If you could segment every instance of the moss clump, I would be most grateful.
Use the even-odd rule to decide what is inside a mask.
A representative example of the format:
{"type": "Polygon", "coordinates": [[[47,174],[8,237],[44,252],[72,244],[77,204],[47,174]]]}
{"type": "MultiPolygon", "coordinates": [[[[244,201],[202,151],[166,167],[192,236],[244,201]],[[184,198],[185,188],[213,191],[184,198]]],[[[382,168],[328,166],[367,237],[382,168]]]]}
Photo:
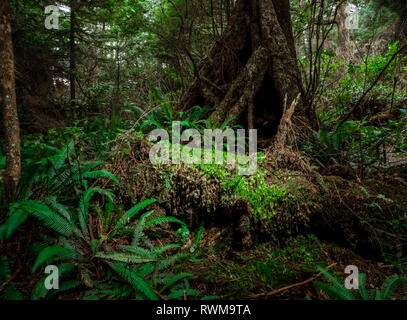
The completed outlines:
{"type": "Polygon", "coordinates": [[[278,205],[289,200],[293,195],[289,194],[284,186],[279,186],[276,184],[266,182],[267,174],[264,170],[258,167],[256,174],[249,176],[238,175],[237,170],[232,170],[226,165],[201,165],[197,167],[207,176],[218,179],[223,190],[232,195],[247,200],[251,207],[253,214],[253,218],[256,223],[261,222],[267,224],[272,222],[273,217],[277,215],[278,211],[277,210],[278,205]]]}

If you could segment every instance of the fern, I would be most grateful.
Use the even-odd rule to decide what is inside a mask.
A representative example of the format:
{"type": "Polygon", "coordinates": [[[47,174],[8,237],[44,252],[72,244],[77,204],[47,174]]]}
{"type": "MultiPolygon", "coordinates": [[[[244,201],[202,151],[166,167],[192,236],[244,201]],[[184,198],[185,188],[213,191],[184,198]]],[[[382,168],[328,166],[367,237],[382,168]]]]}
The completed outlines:
{"type": "Polygon", "coordinates": [[[140,256],[149,257],[154,257],[155,259],[155,255],[149,250],[141,247],[125,246],[121,246],[121,247],[124,251],[129,252],[136,254],[140,256]]]}
{"type": "Polygon", "coordinates": [[[181,273],[167,279],[164,283],[165,283],[164,287],[160,290],[160,293],[164,292],[167,289],[171,287],[178,282],[184,279],[189,277],[193,277],[194,276],[190,273],[181,273]]]}
{"type": "Polygon", "coordinates": [[[340,300],[355,300],[354,296],[349,292],[346,291],[346,289],[335,287],[328,284],[317,281],[315,281],[314,284],[321,289],[327,294],[331,297],[340,300]]]}
{"type": "Polygon", "coordinates": [[[46,204],[57,213],[59,214],[68,221],[71,222],[75,221],[74,220],[74,218],[72,214],[68,208],[62,204],[58,202],[57,201],[56,197],[50,197],[45,200],[45,202],[46,204]]]}
{"type": "MultiPolygon", "coordinates": [[[[31,299],[34,300],[45,299],[50,292],[50,290],[46,289],[45,286],[45,281],[47,277],[47,275],[46,275],[39,281],[38,281],[31,294],[31,299]]],[[[59,281],[63,280],[66,276],[70,275],[74,272],[76,268],[73,264],[69,263],[63,263],[56,266],[58,267],[59,281]]],[[[55,292],[59,293],[64,286],[63,282],[61,285],[60,283],[60,289],[55,292]]],[[[70,280],[67,281],[70,282],[70,280]]]]}
{"type": "Polygon", "coordinates": [[[114,264],[111,264],[111,268],[115,271],[123,278],[131,284],[133,288],[137,291],[141,292],[143,294],[149,299],[154,300],[158,300],[158,296],[155,293],[152,287],[138,275],[133,271],[128,269],[122,264],[116,264],[118,263],[114,264]]]}
{"type": "Polygon", "coordinates": [[[204,227],[202,223],[195,237],[194,242],[194,246],[190,249],[191,253],[195,252],[199,247],[203,233],[204,229],[204,227]]]}
{"type": "Polygon", "coordinates": [[[177,249],[181,248],[180,247],[180,245],[174,244],[168,243],[170,244],[167,244],[157,248],[154,250],[156,255],[160,255],[167,251],[177,249]]]}
{"type": "Polygon", "coordinates": [[[27,212],[33,215],[37,218],[42,222],[44,226],[66,237],[69,237],[73,234],[80,235],[80,232],[73,223],[68,221],[54,212],[44,203],[32,200],[29,200],[21,203],[21,207],[27,212]]]}
{"type": "Polygon", "coordinates": [[[11,208],[10,209],[9,218],[5,221],[3,225],[0,226],[0,240],[5,239],[9,239],[13,232],[24,222],[25,222],[29,214],[22,209],[18,207],[13,207],[11,208]]]}
{"type": "Polygon", "coordinates": [[[163,270],[176,263],[177,262],[190,258],[190,256],[186,253],[179,253],[158,261],[157,266],[157,270],[163,270]]]}
{"type": "Polygon", "coordinates": [[[2,294],[5,299],[8,300],[24,300],[24,299],[21,293],[13,284],[8,284],[10,285],[7,285],[2,294]]]}
{"type": "Polygon", "coordinates": [[[89,235],[88,228],[88,212],[90,201],[94,195],[98,193],[99,194],[107,196],[112,202],[113,200],[114,195],[108,190],[103,189],[99,188],[88,188],[83,194],[80,200],[79,204],[78,213],[78,217],[81,229],[84,235],[88,236],[89,235]]]}
{"type": "MultiPolygon", "coordinates": [[[[321,289],[326,293],[332,298],[343,300],[357,300],[340,282],[341,281],[337,279],[326,270],[319,267],[318,266],[318,270],[329,280],[334,284],[334,286],[324,283],[317,281],[314,282],[315,285],[321,289]]],[[[400,285],[407,283],[407,278],[397,275],[393,275],[385,281],[383,285],[381,290],[376,290],[374,300],[385,300],[390,299],[390,297],[400,285]]],[[[359,274],[359,291],[360,295],[363,300],[369,300],[369,295],[366,289],[366,274],[359,274]]]]}
{"type": "Polygon", "coordinates": [[[7,300],[23,300],[23,297],[20,291],[11,283],[10,283],[6,286],[3,289],[3,284],[10,276],[11,275],[9,263],[7,257],[5,256],[0,255],[0,292],[2,297],[7,300]]]}
{"type": "Polygon", "coordinates": [[[317,268],[334,286],[316,281],[314,282],[316,286],[320,288],[324,291],[329,295],[335,298],[345,300],[355,300],[355,298],[341,283],[341,282],[327,271],[319,266],[317,268]]]}
{"type": "Polygon", "coordinates": [[[47,247],[41,251],[36,260],[32,269],[32,272],[35,272],[38,268],[40,266],[46,261],[56,256],[61,259],[62,258],[66,258],[77,259],[79,255],[75,252],[69,249],[59,246],[50,246],[52,247],[47,247]]]}
{"type": "Polygon", "coordinates": [[[385,300],[389,299],[392,294],[393,294],[399,285],[407,283],[407,278],[397,275],[393,275],[385,281],[382,287],[381,293],[381,297],[384,301],[385,300]]]}
{"type": "Polygon", "coordinates": [[[111,173],[107,171],[103,170],[97,170],[95,171],[90,171],[84,172],[73,177],[73,180],[77,181],[85,179],[93,179],[106,178],[118,183],[118,181],[116,177],[111,173]]]}
{"type": "Polygon", "coordinates": [[[155,217],[150,219],[145,223],[145,227],[150,227],[158,225],[160,225],[168,223],[177,223],[183,225],[185,225],[185,223],[178,219],[173,217],[167,216],[161,216],[159,217],[155,217]]]}
{"type": "Polygon", "coordinates": [[[6,256],[0,255],[0,283],[7,280],[10,276],[10,270],[8,260],[6,256]]]}
{"type": "Polygon", "coordinates": [[[200,294],[200,292],[196,290],[190,289],[181,289],[174,291],[166,297],[170,300],[175,299],[182,299],[186,296],[199,296],[200,294]]]}
{"type": "Polygon", "coordinates": [[[140,256],[136,254],[130,253],[113,252],[109,253],[107,253],[99,252],[95,254],[95,257],[122,262],[130,264],[137,264],[142,263],[153,262],[156,260],[155,257],[145,256],[140,256]]]}
{"type": "Polygon", "coordinates": [[[134,231],[132,243],[131,245],[134,247],[137,247],[141,238],[143,235],[143,231],[146,221],[146,219],[155,211],[151,211],[144,213],[140,218],[134,231]]]}
{"type": "Polygon", "coordinates": [[[366,274],[361,273],[360,275],[359,273],[359,288],[361,296],[363,300],[369,300],[369,295],[366,289],[366,274]]]}
{"type": "Polygon", "coordinates": [[[142,209],[153,203],[154,203],[158,200],[154,199],[148,199],[136,205],[129,210],[120,218],[115,227],[115,230],[117,230],[125,226],[125,224],[129,223],[129,222],[133,217],[135,215],[142,209]]]}

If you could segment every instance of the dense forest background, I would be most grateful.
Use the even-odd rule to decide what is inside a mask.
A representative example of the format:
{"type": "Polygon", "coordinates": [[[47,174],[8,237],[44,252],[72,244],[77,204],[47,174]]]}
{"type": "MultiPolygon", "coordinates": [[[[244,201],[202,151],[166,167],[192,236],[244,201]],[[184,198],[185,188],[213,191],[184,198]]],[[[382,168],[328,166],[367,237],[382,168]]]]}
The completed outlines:
{"type": "Polygon", "coordinates": [[[0,294],[3,299],[314,299],[399,299],[406,295],[407,271],[407,3],[402,0],[235,0],[80,0],[58,1],[2,0],[0,7],[0,227],[0,294]],[[164,129],[172,134],[174,120],[180,122],[182,129],[195,129],[200,134],[206,129],[258,129],[258,168],[253,176],[239,176],[235,164],[153,165],[148,157],[152,144],[147,138],[152,129],[164,129]],[[357,266],[359,290],[344,288],[345,267],[357,266]],[[58,288],[48,289],[50,264],[58,267],[58,288]]]}

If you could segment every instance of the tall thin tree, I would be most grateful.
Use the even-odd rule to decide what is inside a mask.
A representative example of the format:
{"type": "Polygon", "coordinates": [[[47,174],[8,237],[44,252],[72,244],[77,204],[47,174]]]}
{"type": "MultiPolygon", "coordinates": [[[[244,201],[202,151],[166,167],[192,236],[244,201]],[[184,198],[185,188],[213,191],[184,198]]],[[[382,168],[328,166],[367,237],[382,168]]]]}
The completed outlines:
{"type": "Polygon", "coordinates": [[[2,108],[4,127],[4,147],[6,155],[6,166],[3,179],[6,190],[6,195],[9,201],[13,198],[21,173],[20,132],[16,101],[15,81],[14,58],[10,17],[10,11],[9,0],[2,0],[0,3],[0,89],[0,104],[2,108]]]}
{"type": "Polygon", "coordinates": [[[77,120],[76,103],[76,88],[75,84],[76,76],[75,78],[76,66],[76,60],[75,53],[76,49],[75,44],[75,36],[76,28],[75,30],[76,18],[76,4],[74,0],[71,0],[70,3],[70,71],[69,69],[70,77],[70,100],[72,116],[73,120],[77,120]]]}

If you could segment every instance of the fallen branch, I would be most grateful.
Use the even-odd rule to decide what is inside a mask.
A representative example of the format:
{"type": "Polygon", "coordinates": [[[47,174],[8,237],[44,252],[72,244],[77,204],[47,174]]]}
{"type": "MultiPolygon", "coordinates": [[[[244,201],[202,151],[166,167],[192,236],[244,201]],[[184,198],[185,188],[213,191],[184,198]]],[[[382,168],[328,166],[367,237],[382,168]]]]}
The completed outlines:
{"type": "MultiPolygon", "coordinates": [[[[296,287],[302,286],[306,284],[310,283],[315,280],[322,275],[322,271],[315,276],[304,281],[294,284],[284,287],[274,290],[269,292],[252,295],[249,296],[249,298],[257,298],[265,296],[270,296],[289,290],[296,287]]],[[[327,271],[336,265],[338,263],[334,263],[324,269],[327,271]]]]}

